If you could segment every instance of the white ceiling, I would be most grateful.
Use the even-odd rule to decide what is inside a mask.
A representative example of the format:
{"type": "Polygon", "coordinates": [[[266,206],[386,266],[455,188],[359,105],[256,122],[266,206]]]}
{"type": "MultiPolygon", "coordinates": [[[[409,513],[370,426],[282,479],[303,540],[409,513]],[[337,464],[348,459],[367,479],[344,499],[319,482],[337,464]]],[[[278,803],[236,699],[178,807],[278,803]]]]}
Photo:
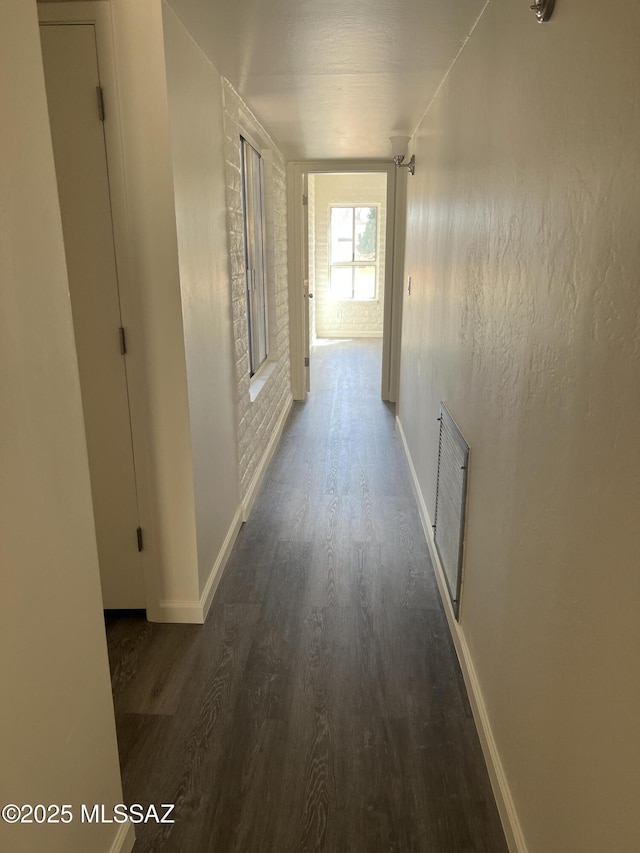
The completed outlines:
{"type": "Polygon", "coordinates": [[[175,11],[222,75],[227,77],[279,145],[287,159],[389,158],[390,154],[389,135],[413,133],[439,85],[483,9],[487,0],[226,0],[168,0],[175,11]]]}

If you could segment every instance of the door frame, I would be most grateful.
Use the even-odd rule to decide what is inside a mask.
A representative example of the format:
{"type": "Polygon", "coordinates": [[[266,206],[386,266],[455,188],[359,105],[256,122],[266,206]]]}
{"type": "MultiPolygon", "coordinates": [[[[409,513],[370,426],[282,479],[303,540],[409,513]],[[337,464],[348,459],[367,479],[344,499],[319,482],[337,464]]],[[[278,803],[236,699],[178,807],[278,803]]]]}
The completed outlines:
{"type": "Polygon", "coordinates": [[[158,604],[157,578],[154,570],[155,534],[152,509],[150,467],[146,450],[149,432],[149,418],[146,406],[144,368],[141,343],[144,339],[141,304],[135,277],[128,211],[125,162],[122,144],[122,128],[112,13],[109,0],[47,0],[37,3],[39,25],[94,24],[100,81],[103,91],[105,119],[103,125],[107,163],[115,258],[122,324],[127,331],[126,371],[139,525],[143,531],[144,547],[140,554],[145,590],[145,601],[148,618],[157,618],[158,604]]]}
{"type": "Polygon", "coordinates": [[[406,172],[398,169],[392,161],[384,160],[291,161],[287,167],[288,247],[289,307],[291,372],[292,393],[295,400],[304,400],[308,386],[308,368],[304,363],[309,351],[308,328],[308,289],[305,285],[305,232],[307,217],[307,209],[303,199],[308,174],[380,172],[387,174],[387,208],[385,262],[385,291],[383,313],[381,396],[384,401],[396,402],[398,397],[402,311],[402,287],[404,271],[406,172]]]}

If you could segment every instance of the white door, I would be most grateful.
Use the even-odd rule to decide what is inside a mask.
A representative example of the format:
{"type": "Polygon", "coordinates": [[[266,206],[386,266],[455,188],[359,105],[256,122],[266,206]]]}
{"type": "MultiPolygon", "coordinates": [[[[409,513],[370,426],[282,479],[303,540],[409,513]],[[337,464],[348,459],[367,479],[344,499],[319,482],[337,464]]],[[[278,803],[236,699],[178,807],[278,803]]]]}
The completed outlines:
{"type": "Polygon", "coordinates": [[[138,534],[138,513],[127,382],[113,232],[106,145],[98,94],[100,86],[95,31],[93,24],[41,25],[41,33],[47,94],[64,237],[88,451],[104,608],[145,608],[144,584],[138,534]]]}

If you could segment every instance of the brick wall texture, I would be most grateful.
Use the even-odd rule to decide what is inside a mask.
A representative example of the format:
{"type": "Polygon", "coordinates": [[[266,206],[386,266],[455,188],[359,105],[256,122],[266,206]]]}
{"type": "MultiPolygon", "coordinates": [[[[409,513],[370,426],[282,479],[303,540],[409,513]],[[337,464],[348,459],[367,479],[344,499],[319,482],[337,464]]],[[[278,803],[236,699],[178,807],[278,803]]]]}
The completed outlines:
{"type": "Polygon", "coordinates": [[[232,86],[225,80],[223,84],[225,148],[225,171],[233,314],[237,392],[240,495],[244,499],[283,411],[291,399],[289,348],[287,249],[286,165],[283,157],[268,134],[249,110],[232,86]],[[275,368],[255,400],[250,401],[249,348],[246,290],[241,171],[240,138],[244,134],[257,141],[263,158],[269,340],[269,362],[275,363],[275,368]]]}

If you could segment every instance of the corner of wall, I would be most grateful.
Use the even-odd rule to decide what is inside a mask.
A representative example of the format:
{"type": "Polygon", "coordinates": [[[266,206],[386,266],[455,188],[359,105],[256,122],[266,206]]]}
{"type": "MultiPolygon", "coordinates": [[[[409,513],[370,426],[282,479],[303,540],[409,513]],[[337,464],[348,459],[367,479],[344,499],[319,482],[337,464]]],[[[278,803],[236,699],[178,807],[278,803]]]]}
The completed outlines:
{"type": "Polygon", "coordinates": [[[192,452],[186,360],[180,281],[162,9],[162,4],[153,0],[132,4],[122,0],[110,2],[119,102],[132,275],[137,293],[131,301],[131,322],[135,328],[136,350],[131,355],[132,421],[142,525],[146,535],[145,574],[150,619],[163,613],[165,599],[198,600],[198,569],[192,452]]]}

